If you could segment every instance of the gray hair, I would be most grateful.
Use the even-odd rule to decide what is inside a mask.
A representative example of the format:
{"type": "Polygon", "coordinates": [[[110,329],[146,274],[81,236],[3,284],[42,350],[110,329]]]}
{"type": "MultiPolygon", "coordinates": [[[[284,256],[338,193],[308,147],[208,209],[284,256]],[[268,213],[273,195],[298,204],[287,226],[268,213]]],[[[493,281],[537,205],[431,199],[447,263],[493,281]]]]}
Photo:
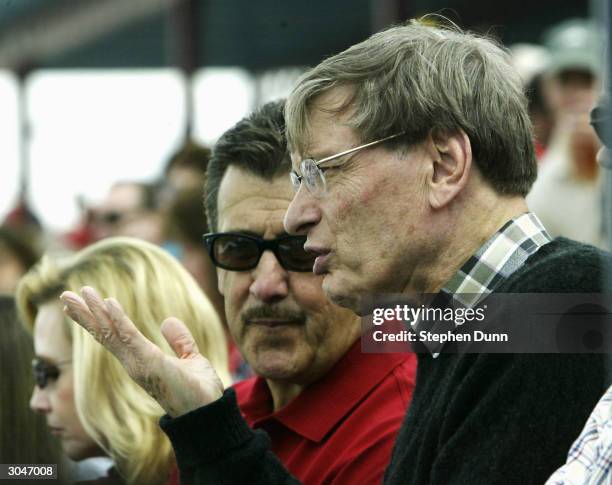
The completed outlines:
{"type": "Polygon", "coordinates": [[[456,26],[433,27],[414,21],[380,32],[340,53],[327,59],[301,77],[286,104],[287,139],[292,150],[304,154],[310,139],[309,110],[316,97],[334,88],[347,87],[351,93],[341,105],[329,109],[333,113],[351,112],[349,124],[363,143],[405,131],[399,145],[406,147],[424,141],[431,132],[456,133],[461,129],[469,137],[475,162],[483,176],[499,193],[526,195],[537,175],[537,166],[533,145],[532,130],[519,75],[512,69],[507,52],[493,41],[462,31],[456,26]]]}

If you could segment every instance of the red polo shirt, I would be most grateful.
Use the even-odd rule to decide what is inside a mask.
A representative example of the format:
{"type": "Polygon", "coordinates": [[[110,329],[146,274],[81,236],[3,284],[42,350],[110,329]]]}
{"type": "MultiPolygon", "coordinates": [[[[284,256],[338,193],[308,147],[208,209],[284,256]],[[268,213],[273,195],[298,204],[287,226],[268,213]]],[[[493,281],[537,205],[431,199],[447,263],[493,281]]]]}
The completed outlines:
{"type": "Polygon", "coordinates": [[[277,412],[272,412],[272,400],[266,381],[260,377],[252,377],[235,385],[238,403],[246,420],[251,427],[264,429],[271,438],[272,449],[292,474],[306,484],[381,484],[384,471],[389,461],[394,442],[410,401],[415,383],[416,359],[414,354],[363,354],[358,340],[327,375],[307,388],[297,397],[277,412]]]}

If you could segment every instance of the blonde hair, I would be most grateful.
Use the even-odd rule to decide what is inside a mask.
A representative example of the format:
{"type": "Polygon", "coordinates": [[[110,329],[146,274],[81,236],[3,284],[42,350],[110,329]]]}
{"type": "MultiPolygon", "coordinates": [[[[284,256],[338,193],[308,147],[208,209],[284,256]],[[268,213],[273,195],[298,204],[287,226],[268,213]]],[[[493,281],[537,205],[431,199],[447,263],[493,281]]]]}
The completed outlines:
{"type": "MultiPolygon", "coordinates": [[[[21,319],[25,326],[32,332],[39,305],[54,299],[64,290],[79,291],[83,285],[93,286],[103,298],[114,296],[142,334],[169,355],[175,355],[159,331],[160,324],[168,316],[178,317],[187,325],[203,355],[208,358],[225,384],[230,385],[226,342],[220,321],[211,304],[193,279],[177,260],[158,247],[144,241],[128,238],[110,238],[97,243],[83,250],[64,263],[56,264],[47,257],[22,278],[17,290],[17,304],[21,319]]],[[[75,398],[77,412],[85,430],[114,461],[119,472],[129,484],[153,484],[166,482],[175,460],[170,443],[157,424],[164,410],[129,377],[117,359],[99,344],[81,327],[66,317],[68,335],[72,342],[75,398]]]]}

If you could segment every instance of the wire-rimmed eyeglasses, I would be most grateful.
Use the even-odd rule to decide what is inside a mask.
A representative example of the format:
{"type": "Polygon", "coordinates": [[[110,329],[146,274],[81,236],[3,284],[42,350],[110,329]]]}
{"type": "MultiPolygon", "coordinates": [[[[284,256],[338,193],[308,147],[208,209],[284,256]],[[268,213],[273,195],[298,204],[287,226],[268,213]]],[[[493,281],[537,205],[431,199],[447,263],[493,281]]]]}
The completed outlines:
{"type": "Polygon", "coordinates": [[[323,172],[325,168],[320,167],[321,164],[338,158],[379,144],[398,137],[406,133],[402,132],[353,148],[344,151],[317,161],[313,159],[305,159],[300,162],[301,177],[296,171],[292,170],[290,174],[292,185],[296,193],[299,189],[303,180],[307,188],[312,195],[316,196],[320,196],[325,192],[326,186],[325,176],[323,172]]]}

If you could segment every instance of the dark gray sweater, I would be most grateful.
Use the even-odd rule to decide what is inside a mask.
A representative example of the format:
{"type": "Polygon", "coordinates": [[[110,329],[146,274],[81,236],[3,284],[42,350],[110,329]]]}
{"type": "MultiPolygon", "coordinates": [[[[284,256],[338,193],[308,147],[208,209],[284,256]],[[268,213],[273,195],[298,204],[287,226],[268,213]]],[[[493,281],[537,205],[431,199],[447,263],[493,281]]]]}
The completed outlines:
{"type": "MultiPolygon", "coordinates": [[[[436,359],[421,353],[418,364],[417,383],[410,408],[400,431],[385,479],[385,484],[518,484],[542,484],[557,467],[563,464],[570,446],[583,427],[592,409],[605,389],[605,363],[603,355],[591,354],[540,355],[532,354],[442,354],[436,359]]],[[[173,443],[183,484],[292,484],[297,482],[269,450],[269,441],[264,432],[250,430],[240,415],[233,390],[228,390],[220,400],[175,419],[163,417],[160,424],[173,443]]],[[[500,286],[496,291],[510,293],[545,292],[589,293],[602,291],[604,278],[603,253],[594,248],[560,238],[545,246],[529,258],[525,265],[500,286]]]]}

